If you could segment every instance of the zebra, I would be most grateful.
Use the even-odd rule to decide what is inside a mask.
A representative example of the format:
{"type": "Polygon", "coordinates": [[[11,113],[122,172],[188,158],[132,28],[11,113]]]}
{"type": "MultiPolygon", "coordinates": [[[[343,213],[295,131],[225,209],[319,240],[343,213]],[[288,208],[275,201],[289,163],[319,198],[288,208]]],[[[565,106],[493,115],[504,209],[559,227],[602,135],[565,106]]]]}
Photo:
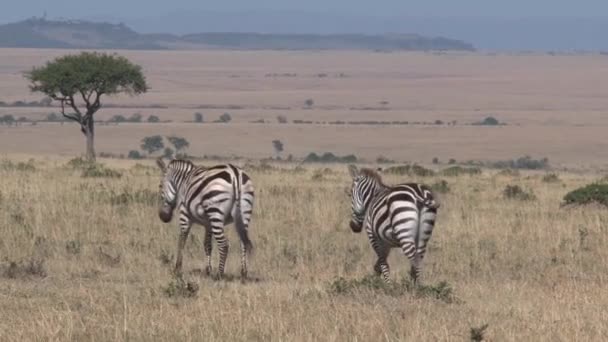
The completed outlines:
{"type": "Polygon", "coordinates": [[[171,221],[175,209],[179,206],[179,223],[180,231],[178,241],[174,274],[181,277],[182,267],[183,250],[193,223],[203,225],[205,229],[204,248],[207,261],[206,273],[210,275],[212,271],[211,261],[212,241],[212,235],[218,244],[220,257],[218,271],[218,278],[223,277],[229,244],[224,234],[224,226],[234,222],[241,242],[241,274],[242,278],[247,278],[247,256],[253,248],[248,232],[254,201],[254,189],[252,180],[243,170],[231,164],[223,164],[207,168],[195,165],[190,161],[178,159],[171,160],[166,166],[162,158],[157,158],[157,163],[163,174],[159,189],[160,194],[159,217],[165,224],[171,221]]]}
{"type": "Polygon", "coordinates": [[[350,165],[349,170],[352,180],[350,196],[352,213],[350,223],[350,227],[354,233],[360,233],[364,226],[370,242],[378,258],[374,266],[375,273],[382,276],[385,282],[390,283],[390,274],[387,259],[391,248],[401,248],[402,252],[409,258],[411,264],[410,275],[416,284],[421,274],[422,263],[426,250],[426,246],[432,234],[439,205],[429,187],[425,185],[416,183],[406,183],[393,186],[388,186],[383,183],[380,175],[375,170],[363,168],[359,170],[356,166],[350,165]]]}

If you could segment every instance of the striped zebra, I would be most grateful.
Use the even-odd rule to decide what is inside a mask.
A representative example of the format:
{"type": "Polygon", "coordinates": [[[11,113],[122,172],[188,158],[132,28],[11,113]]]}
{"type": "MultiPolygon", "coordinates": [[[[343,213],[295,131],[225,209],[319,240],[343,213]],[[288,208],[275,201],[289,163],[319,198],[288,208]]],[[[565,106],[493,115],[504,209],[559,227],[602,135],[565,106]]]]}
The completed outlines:
{"type": "Polygon", "coordinates": [[[179,207],[179,222],[180,232],[178,240],[176,262],[174,271],[176,275],[181,275],[183,250],[193,222],[202,225],[205,229],[204,248],[207,259],[207,274],[211,273],[212,234],[218,244],[220,257],[218,271],[219,278],[223,276],[229,247],[229,243],[224,234],[224,226],[234,222],[241,242],[241,277],[247,277],[247,255],[252,249],[252,244],[248,235],[248,227],[252,213],[254,198],[254,190],[252,180],[243,170],[231,164],[218,165],[208,168],[196,166],[191,162],[186,160],[172,160],[166,165],[160,157],[156,162],[163,173],[160,189],[161,202],[159,208],[159,218],[166,223],[171,221],[175,208],[179,207]]]}
{"type": "Polygon", "coordinates": [[[378,275],[382,275],[384,281],[390,282],[389,266],[387,260],[391,248],[401,248],[402,252],[409,258],[411,265],[410,275],[415,283],[419,279],[427,244],[431,236],[439,206],[429,188],[423,184],[411,183],[388,186],[383,183],[381,177],[376,171],[364,168],[359,170],[355,165],[349,165],[349,172],[352,178],[351,198],[352,212],[350,227],[353,232],[359,233],[364,226],[371,244],[378,257],[374,270],[378,275]]]}

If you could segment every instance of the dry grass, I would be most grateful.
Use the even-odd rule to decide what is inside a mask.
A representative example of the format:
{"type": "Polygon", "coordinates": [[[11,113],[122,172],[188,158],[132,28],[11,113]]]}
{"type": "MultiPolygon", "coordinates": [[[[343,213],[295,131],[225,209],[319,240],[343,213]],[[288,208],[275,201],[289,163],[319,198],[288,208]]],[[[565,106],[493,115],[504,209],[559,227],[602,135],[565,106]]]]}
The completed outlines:
{"type": "MultiPolygon", "coordinates": [[[[237,249],[230,252],[227,281],[216,281],[201,275],[204,257],[200,228],[193,229],[194,237],[188,242],[185,262],[186,284],[177,284],[170,274],[177,237],[176,223],[162,225],[146,195],[157,190],[159,176],[155,168],[137,167],[130,161],[108,162],[111,167],[123,170],[122,178],[81,178],[80,172],[64,167],[65,160],[49,158],[34,161],[35,171],[0,170],[0,268],[0,339],[4,341],[39,340],[121,340],[290,341],[465,340],[482,336],[494,341],[599,341],[608,338],[606,282],[608,271],[608,211],[598,208],[559,209],[560,200],[567,191],[596,179],[593,175],[559,174],[560,182],[543,183],[542,174],[524,173],[520,176],[498,176],[487,170],[480,176],[449,177],[450,192],[441,196],[442,207],[423,273],[424,284],[433,287],[445,280],[456,300],[451,302],[409,291],[389,292],[364,279],[371,274],[374,257],[366,236],[353,234],[348,227],[349,204],[343,190],[350,183],[344,166],[334,166],[313,181],[314,169],[303,172],[251,171],[258,192],[251,235],[257,251],[251,261],[252,281],[240,283],[237,249]],[[502,191],[508,183],[534,190],[535,201],[503,200],[502,191]],[[362,285],[346,291],[335,291],[338,278],[362,285]]],[[[394,251],[390,259],[394,279],[405,276],[408,266],[405,258],[394,251]]],[[[236,246],[236,235],[230,228],[229,239],[236,246]]],[[[439,178],[424,178],[425,183],[435,183],[439,178]]],[[[386,180],[397,182],[393,175],[386,180]]]]}
{"type": "MultiPolygon", "coordinates": [[[[137,111],[146,118],[152,114],[174,123],[146,125],[97,126],[97,151],[125,154],[138,147],[140,139],[149,134],[179,134],[191,141],[190,154],[244,155],[259,158],[273,155],[271,140],[279,139],[285,143],[285,154],[303,157],[311,151],[351,154],[372,160],[381,155],[400,161],[406,160],[429,163],[434,156],[442,160],[495,159],[515,158],[525,154],[549,158],[553,165],[607,167],[608,145],[605,135],[608,119],[604,112],[608,105],[608,58],[598,55],[555,56],[541,55],[489,55],[462,53],[443,54],[406,53],[275,51],[118,51],[144,67],[152,91],[137,98],[122,96],[104,99],[103,103],[131,107],[127,108],[104,108],[96,116],[101,121],[118,114],[129,116],[137,111]],[[343,121],[454,121],[463,124],[481,121],[489,114],[510,125],[505,127],[367,126],[348,126],[276,124],[277,115],[283,115],[291,122],[298,119],[316,122],[343,121]],[[226,111],[232,115],[233,122],[227,125],[193,125],[182,122],[193,119],[194,112],[203,112],[206,121],[213,121],[226,111]],[[310,109],[304,109],[304,100],[314,98],[315,105],[310,109]],[[296,74],[295,77],[266,77],[266,74],[296,74]],[[273,123],[265,125],[249,123],[262,118],[273,123]],[[163,105],[166,109],[142,108],[149,105],[163,105]],[[226,135],[233,138],[228,147],[225,142],[226,135]],[[318,73],[326,73],[329,77],[319,78],[318,73]],[[231,106],[237,106],[243,109],[224,109],[231,106]],[[385,110],[361,110],[366,107],[385,110]]],[[[83,138],[76,127],[40,124],[15,128],[0,127],[0,153],[59,154],[73,155],[83,151],[83,138]]],[[[70,52],[64,50],[0,49],[0,101],[40,100],[41,94],[30,94],[22,72],[49,59],[70,52]]],[[[0,115],[41,119],[58,108],[0,108],[0,115]]]]}

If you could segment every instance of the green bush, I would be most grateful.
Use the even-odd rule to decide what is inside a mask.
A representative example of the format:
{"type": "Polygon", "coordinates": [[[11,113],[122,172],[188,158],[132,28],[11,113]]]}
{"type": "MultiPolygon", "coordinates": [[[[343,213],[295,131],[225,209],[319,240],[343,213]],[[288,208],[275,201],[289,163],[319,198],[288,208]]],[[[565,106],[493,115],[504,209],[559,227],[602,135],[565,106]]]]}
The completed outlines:
{"type": "Polygon", "coordinates": [[[608,207],[608,183],[594,183],[574,190],[565,195],[563,199],[565,205],[583,205],[593,203],[597,203],[608,207]]]}
{"type": "Polygon", "coordinates": [[[533,200],[537,197],[531,192],[527,192],[524,190],[518,185],[507,185],[503,191],[503,197],[506,199],[526,201],[533,200]]]}
{"type": "Polygon", "coordinates": [[[471,175],[478,175],[482,173],[481,169],[476,167],[467,168],[459,166],[453,166],[442,170],[440,173],[445,176],[450,176],[471,175]]]}

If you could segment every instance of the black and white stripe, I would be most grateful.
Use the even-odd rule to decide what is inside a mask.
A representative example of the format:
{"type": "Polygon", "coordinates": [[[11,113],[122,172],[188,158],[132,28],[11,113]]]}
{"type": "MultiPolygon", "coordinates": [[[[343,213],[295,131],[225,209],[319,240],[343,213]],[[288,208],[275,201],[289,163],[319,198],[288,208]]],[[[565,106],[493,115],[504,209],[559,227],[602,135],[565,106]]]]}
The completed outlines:
{"type": "Polygon", "coordinates": [[[246,278],[247,272],[247,254],[253,247],[248,235],[248,228],[252,213],[254,198],[254,191],[253,184],[249,176],[241,169],[231,164],[218,165],[208,168],[198,167],[189,161],[183,160],[172,160],[166,167],[161,158],[156,161],[163,172],[163,178],[160,185],[161,202],[159,209],[159,217],[164,222],[169,222],[172,218],[174,210],[179,207],[179,221],[180,233],[178,241],[175,271],[177,275],[181,274],[183,250],[193,222],[205,226],[204,248],[207,259],[207,274],[211,273],[211,263],[212,237],[214,237],[219,247],[220,258],[218,271],[220,278],[224,273],[225,266],[229,245],[224,233],[224,226],[234,222],[241,242],[241,275],[246,278]]]}
{"type": "Polygon", "coordinates": [[[352,216],[350,226],[354,232],[360,232],[364,226],[372,246],[378,257],[374,269],[377,274],[381,274],[386,282],[390,282],[389,266],[387,260],[391,248],[401,248],[402,252],[408,257],[411,263],[410,275],[416,283],[421,273],[422,261],[426,251],[426,247],[431,236],[439,206],[429,188],[423,184],[413,183],[408,183],[391,186],[384,185],[378,173],[370,169],[363,169],[359,170],[352,164],[348,169],[353,179],[351,193],[352,216]]]}

